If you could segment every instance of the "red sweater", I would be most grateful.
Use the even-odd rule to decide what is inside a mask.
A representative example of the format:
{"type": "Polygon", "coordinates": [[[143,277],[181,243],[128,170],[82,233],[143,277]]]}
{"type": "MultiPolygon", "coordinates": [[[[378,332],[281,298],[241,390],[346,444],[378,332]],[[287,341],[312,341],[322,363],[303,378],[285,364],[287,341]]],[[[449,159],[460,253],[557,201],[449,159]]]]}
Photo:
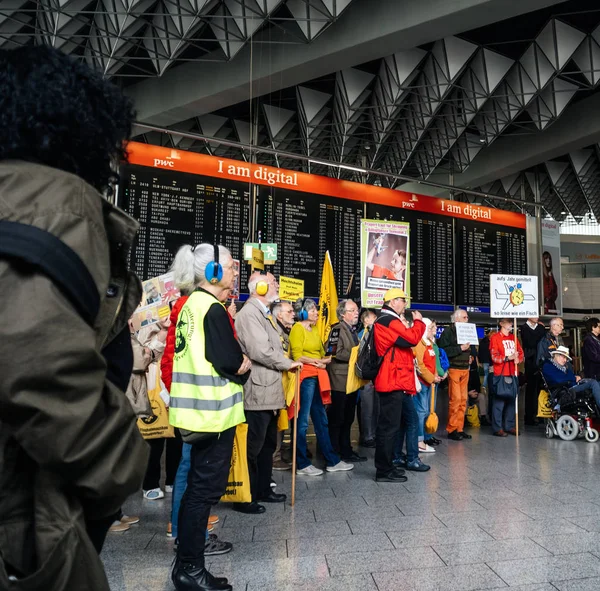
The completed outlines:
{"type": "Polygon", "coordinates": [[[175,303],[171,311],[170,319],[171,323],[168,329],[164,353],[161,359],[161,377],[166,389],[170,392],[172,380],[173,361],[175,345],[176,326],[179,314],[189,296],[181,296],[175,303]]]}
{"type": "MultiPolygon", "coordinates": [[[[490,351],[493,364],[494,375],[515,376],[515,361],[505,361],[506,357],[515,353],[515,337],[513,334],[507,335],[497,332],[490,339],[490,351]]],[[[517,339],[518,363],[524,362],[524,355],[520,342],[517,339]]]]}

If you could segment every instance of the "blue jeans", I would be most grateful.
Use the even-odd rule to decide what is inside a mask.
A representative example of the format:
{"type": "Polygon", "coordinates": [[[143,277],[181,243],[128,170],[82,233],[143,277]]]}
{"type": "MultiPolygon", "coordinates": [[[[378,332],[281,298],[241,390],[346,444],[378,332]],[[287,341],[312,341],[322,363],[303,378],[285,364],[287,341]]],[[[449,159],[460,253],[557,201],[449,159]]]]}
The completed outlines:
{"type": "Polygon", "coordinates": [[[600,384],[597,380],[591,379],[582,379],[574,386],[570,390],[577,393],[580,393],[587,390],[591,392],[595,400],[599,410],[600,410],[600,384]]]}
{"type": "Polygon", "coordinates": [[[483,363],[483,380],[482,387],[485,387],[487,392],[488,382],[489,372],[490,368],[490,364],[488,363],[483,363]]]}
{"type": "Polygon", "coordinates": [[[395,447],[395,459],[399,459],[403,457],[404,440],[406,439],[406,459],[409,464],[418,458],[418,417],[414,395],[404,394],[402,405],[401,425],[395,447]]]}
{"type": "MultiPolygon", "coordinates": [[[[172,499],[172,513],[171,517],[172,531],[172,538],[178,538],[178,520],[181,501],[187,487],[188,476],[191,464],[191,444],[183,443],[181,459],[178,468],[173,486],[172,499]]],[[[208,538],[208,529],[205,536],[208,538]]]]}
{"type": "Polygon", "coordinates": [[[340,458],[334,451],[329,437],[328,420],[318,387],[317,378],[306,378],[301,381],[300,396],[300,410],[298,414],[297,457],[297,469],[307,468],[311,463],[307,456],[307,442],[306,438],[310,416],[312,420],[319,447],[325,458],[328,466],[333,466],[340,462],[340,458]]]}
{"type": "Polygon", "coordinates": [[[428,386],[421,383],[421,391],[415,395],[414,403],[418,418],[418,426],[417,430],[418,436],[418,441],[421,442],[425,440],[425,422],[430,412],[431,400],[431,386],[428,386]]]}

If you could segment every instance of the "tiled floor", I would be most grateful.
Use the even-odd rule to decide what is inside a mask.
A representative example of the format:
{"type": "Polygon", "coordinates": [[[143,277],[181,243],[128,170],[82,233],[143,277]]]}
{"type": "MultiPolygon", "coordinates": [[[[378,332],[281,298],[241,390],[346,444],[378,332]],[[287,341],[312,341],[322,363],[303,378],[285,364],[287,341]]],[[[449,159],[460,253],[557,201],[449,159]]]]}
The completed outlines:
{"type": "MultiPolygon", "coordinates": [[[[297,478],[297,506],[269,505],[264,515],[250,516],[234,513],[228,506],[218,506],[218,536],[235,544],[232,554],[209,559],[211,572],[228,577],[237,591],[458,591],[509,588],[521,591],[597,591],[600,587],[600,445],[545,439],[541,430],[530,430],[519,440],[493,438],[488,431],[474,430],[472,442],[443,441],[437,453],[422,457],[433,466],[428,474],[410,474],[406,484],[375,484],[372,461],[357,465],[354,472],[297,478]]],[[[158,501],[131,500],[125,512],[142,516],[141,523],[122,535],[110,534],[103,555],[113,591],[160,591],[173,589],[169,576],[173,558],[172,541],[164,536],[171,498],[158,501]]],[[[279,492],[290,493],[291,473],[275,473],[279,492]]]]}

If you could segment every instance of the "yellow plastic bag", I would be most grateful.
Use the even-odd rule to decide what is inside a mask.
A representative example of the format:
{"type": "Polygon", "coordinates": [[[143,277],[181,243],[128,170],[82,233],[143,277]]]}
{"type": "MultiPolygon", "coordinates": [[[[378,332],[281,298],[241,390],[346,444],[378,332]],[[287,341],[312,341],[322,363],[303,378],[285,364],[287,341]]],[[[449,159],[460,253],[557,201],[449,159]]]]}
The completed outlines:
{"type": "Polygon", "coordinates": [[[466,413],[466,419],[468,424],[472,427],[476,427],[476,428],[480,427],[479,412],[477,404],[468,407],[466,413]]]}
{"type": "Polygon", "coordinates": [[[231,465],[225,494],[221,497],[221,501],[226,502],[233,502],[246,503],[252,501],[249,477],[247,455],[247,441],[248,427],[247,423],[242,423],[237,425],[235,434],[231,461],[231,465]]]}
{"type": "Polygon", "coordinates": [[[349,360],[348,367],[348,371],[346,387],[346,395],[357,391],[369,382],[368,380],[364,380],[360,378],[356,375],[355,368],[358,356],[359,349],[359,345],[352,348],[349,360]]]}
{"type": "Polygon", "coordinates": [[[537,417],[544,418],[552,418],[552,410],[551,406],[549,393],[545,390],[541,390],[538,396],[538,412],[537,417]]]}
{"type": "Polygon", "coordinates": [[[425,429],[426,433],[431,434],[436,433],[438,429],[439,423],[439,419],[434,409],[435,397],[435,384],[431,384],[431,396],[430,413],[426,420],[425,425],[425,429]]]}
{"type": "Polygon", "coordinates": [[[152,411],[152,415],[138,419],[137,424],[139,430],[144,439],[171,438],[175,436],[174,429],[169,423],[168,410],[164,401],[160,394],[163,388],[159,370],[156,362],[149,366],[147,375],[148,387],[148,396],[152,411]]]}

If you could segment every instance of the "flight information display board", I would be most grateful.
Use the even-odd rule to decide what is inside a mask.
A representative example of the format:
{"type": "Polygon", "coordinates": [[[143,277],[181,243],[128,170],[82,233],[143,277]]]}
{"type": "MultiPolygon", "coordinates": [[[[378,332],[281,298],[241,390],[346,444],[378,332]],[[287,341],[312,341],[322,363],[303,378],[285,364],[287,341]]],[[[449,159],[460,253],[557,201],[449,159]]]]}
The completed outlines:
{"type": "Polygon", "coordinates": [[[375,204],[367,204],[367,218],[394,221],[410,222],[410,281],[411,301],[418,304],[424,304],[431,309],[451,309],[454,300],[453,291],[454,287],[453,278],[453,219],[447,216],[432,214],[375,204]]]}
{"type": "MultiPolygon", "coordinates": [[[[120,168],[121,180],[119,188],[118,205],[130,215],[140,222],[140,229],[132,250],[130,266],[143,280],[163,274],[168,270],[177,251],[182,244],[217,243],[227,247],[235,259],[242,259],[243,245],[249,234],[249,192],[247,183],[137,165],[127,165],[120,168]]],[[[241,264],[241,285],[245,285],[247,280],[246,265],[241,264]]]]}
{"type": "Polygon", "coordinates": [[[259,187],[258,227],[264,243],[273,242],[278,244],[278,260],[273,269],[274,274],[304,279],[306,297],[318,297],[323,262],[327,249],[330,254],[335,274],[336,283],[340,296],[345,293],[353,274],[355,278],[353,286],[358,287],[360,272],[360,221],[363,217],[364,205],[360,202],[276,188],[259,187]]]}
{"type": "Polygon", "coordinates": [[[466,220],[458,219],[456,223],[456,249],[457,257],[456,274],[457,288],[456,292],[457,304],[466,306],[475,311],[487,312],[490,304],[489,287],[489,274],[504,273],[527,275],[527,247],[526,230],[522,229],[466,220]]]}

